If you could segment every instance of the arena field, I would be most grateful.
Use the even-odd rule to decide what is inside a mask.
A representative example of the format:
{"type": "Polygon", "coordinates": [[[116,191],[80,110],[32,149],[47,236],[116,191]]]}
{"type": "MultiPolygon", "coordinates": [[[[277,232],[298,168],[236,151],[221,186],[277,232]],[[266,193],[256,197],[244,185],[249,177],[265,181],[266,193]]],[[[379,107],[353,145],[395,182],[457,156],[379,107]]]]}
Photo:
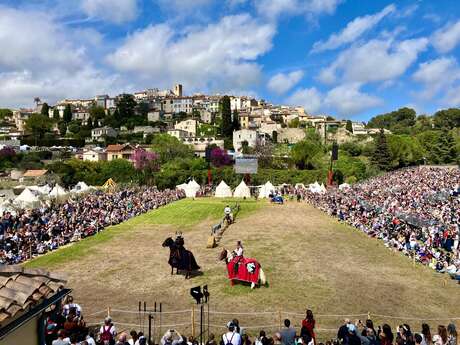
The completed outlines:
{"type": "Polygon", "coordinates": [[[297,327],[307,307],[315,311],[320,338],[332,336],[344,315],[359,319],[366,319],[368,312],[377,323],[384,321],[394,326],[404,321],[418,329],[422,319],[446,319],[428,321],[433,326],[446,323],[455,317],[460,318],[460,287],[444,275],[437,274],[427,267],[415,265],[407,258],[384,247],[382,242],[369,238],[355,229],[340,223],[305,203],[288,202],[284,205],[272,205],[265,201],[241,201],[241,211],[236,222],[226,231],[219,248],[205,249],[211,226],[221,217],[226,200],[200,199],[179,201],[106,230],[98,235],[27,263],[27,267],[42,267],[67,274],[75,298],[82,306],[89,322],[98,322],[103,319],[108,307],[115,321],[124,323],[120,328],[129,329],[146,320],[136,313],[119,312],[137,310],[139,301],[146,301],[149,308],[156,302],[162,302],[163,311],[184,311],[176,314],[163,314],[162,329],[176,327],[189,335],[191,318],[200,319],[189,310],[194,306],[188,290],[193,286],[207,284],[211,295],[210,309],[219,313],[211,314],[212,331],[218,333],[230,318],[237,317],[242,325],[250,325],[249,332],[254,333],[263,327],[269,331],[275,331],[281,318],[289,317],[297,327]],[[256,258],[262,264],[270,285],[251,291],[248,286],[238,285],[231,287],[226,277],[226,266],[216,259],[223,246],[234,250],[236,240],[242,240],[245,248],[245,256],[256,258]],[[174,235],[176,231],[184,231],[185,246],[193,252],[204,273],[189,280],[180,275],[171,276],[167,262],[169,250],[160,246],[164,239],[174,235]]]}

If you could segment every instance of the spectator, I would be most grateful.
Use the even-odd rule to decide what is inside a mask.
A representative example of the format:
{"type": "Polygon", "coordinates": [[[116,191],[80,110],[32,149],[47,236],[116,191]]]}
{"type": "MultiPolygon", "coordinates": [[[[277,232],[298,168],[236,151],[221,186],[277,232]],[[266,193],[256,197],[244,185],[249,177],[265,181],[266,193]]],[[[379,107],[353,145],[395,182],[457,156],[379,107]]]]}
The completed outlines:
{"type": "Polygon", "coordinates": [[[422,345],[424,340],[423,339],[422,335],[417,333],[414,335],[415,345],[422,345]]]}
{"type": "Polygon", "coordinates": [[[392,345],[393,343],[394,337],[391,328],[388,324],[384,324],[379,332],[380,345],[392,345]]]}
{"type": "Polygon", "coordinates": [[[447,328],[447,332],[448,336],[447,343],[449,345],[457,345],[457,333],[455,325],[456,324],[450,323],[447,328]]]}
{"type": "Polygon", "coordinates": [[[296,331],[293,327],[289,325],[291,324],[289,319],[284,319],[284,324],[285,328],[283,328],[280,332],[281,343],[284,345],[295,345],[296,331]]]}
{"type": "Polygon", "coordinates": [[[433,343],[436,345],[446,345],[447,343],[448,337],[446,327],[442,325],[439,325],[438,328],[438,335],[437,333],[434,337],[433,335],[433,343]]]}
{"type": "Polygon", "coordinates": [[[128,343],[131,345],[139,345],[135,343],[138,343],[138,335],[136,331],[135,330],[131,330],[130,334],[131,338],[131,339],[128,340],[128,343]]]}
{"type": "Polygon", "coordinates": [[[422,341],[422,345],[432,345],[432,337],[429,325],[425,323],[423,323],[422,326],[422,331],[421,335],[423,340],[422,341]]]}
{"type": "Polygon", "coordinates": [[[314,318],[313,313],[311,310],[307,309],[306,314],[306,316],[304,320],[302,320],[301,327],[301,338],[306,337],[312,339],[315,343],[315,335],[314,330],[315,326],[315,322],[314,318]]]}
{"type": "Polygon", "coordinates": [[[65,338],[65,331],[63,330],[59,330],[57,334],[58,338],[52,342],[52,345],[70,345],[70,341],[66,339],[65,338]]]}
{"type": "Polygon", "coordinates": [[[215,335],[212,333],[210,333],[208,341],[207,340],[206,345],[217,345],[217,343],[215,339],[215,335]]]}
{"type": "Polygon", "coordinates": [[[232,322],[228,327],[228,332],[224,334],[222,338],[223,342],[224,345],[241,345],[242,343],[241,335],[236,331],[236,327],[232,322]]]}
{"type": "Polygon", "coordinates": [[[115,338],[117,334],[115,326],[114,326],[110,317],[106,317],[104,321],[104,325],[101,326],[100,331],[100,339],[103,345],[114,345],[115,343],[115,338]]]}
{"type": "Polygon", "coordinates": [[[118,342],[117,340],[116,345],[129,345],[129,342],[127,340],[127,334],[124,332],[122,332],[118,337],[118,342]]]}

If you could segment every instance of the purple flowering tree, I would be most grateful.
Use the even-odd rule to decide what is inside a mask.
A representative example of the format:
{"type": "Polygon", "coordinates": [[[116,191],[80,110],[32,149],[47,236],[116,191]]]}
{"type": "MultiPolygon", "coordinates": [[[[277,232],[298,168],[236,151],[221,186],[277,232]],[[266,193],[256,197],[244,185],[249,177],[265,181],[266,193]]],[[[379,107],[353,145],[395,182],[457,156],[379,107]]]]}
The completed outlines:
{"type": "Polygon", "coordinates": [[[17,155],[15,151],[12,147],[6,146],[0,150],[0,159],[11,158],[17,155]]]}
{"type": "Polygon", "coordinates": [[[218,147],[211,149],[210,160],[213,166],[218,167],[226,166],[231,164],[231,158],[227,153],[227,151],[218,147]]]}
{"type": "Polygon", "coordinates": [[[154,152],[147,151],[141,148],[136,148],[133,154],[132,159],[134,163],[134,167],[138,170],[145,171],[147,170],[152,171],[159,171],[159,156],[154,152]]]}

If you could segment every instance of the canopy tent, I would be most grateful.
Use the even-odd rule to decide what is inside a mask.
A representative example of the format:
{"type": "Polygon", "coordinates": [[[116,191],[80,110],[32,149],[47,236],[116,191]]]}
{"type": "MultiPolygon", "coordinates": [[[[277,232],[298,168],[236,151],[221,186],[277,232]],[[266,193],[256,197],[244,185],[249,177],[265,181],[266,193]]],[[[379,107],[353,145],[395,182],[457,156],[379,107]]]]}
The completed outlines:
{"type": "Polygon", "coordinates": [[[71,192],[76,193],[82,193],[89,192],[90,188],[85,182],[81,181],[77,183],[71,191],[71,192]]]}
{"type": "Polygon", "coordinates": [[[200,188],[200,186],[193,178],[192,180],[188,182],[188,185],[193,187],[198,189],[197,190],[201,189],[200,188]]]}
{"type": "Polygon", "coordinates": [[[185,189],[187,186],[187,184],[185,183],[179,185],[178,186],[177,184],[176,189],[183,190],[185,191],[185,189]]]}
{"type": "Polygon", "coordinates": [[[35,208],[39,207],[41,203],[37,195],[39,193],[33,191],[28,188],[27,188],[23,190],[23,191],[13,202],[21,208],[35,208]]]}
{"type": "Polygon", "coordinates": [[[344,183],[340,185],[339,186],[339,190],[343,190],[342,191],[350,188],[351,187],[348,183],[344,183]]]}
{"type": "Polygon", "coordinates": [[[190,183],[190,182],[185,186],[184,190],[187,198],[195,198],[198,191],[199,191],[200,187],[190,183]]]}
{"type": "Polygon", "coordinates": [[[51,198],[53,198],[57,199],[66,198],[68,194],[66,190],[62,187],[59,185],[57,183],[48,195],[51,198]]]}
{"type": "Polygon", "coordinates": [[[4,200],[0,205],[0,213],[9,212],[14,215],[16,215],[16,210],[14,206],[9,200],[4,200]]]}
{"type": "Polygon", "coordinates": [[[112,178],[109,178],[102,186],[102,188],[108,189],[107,188],[111,189],[116,187],[118,185],[115,182],[112,178]]]}
{"type": "Polygon", "coordinates": [[[322,191],[321,187],[317,181],[315,183],[311,184],[310,183],[308,188],[310,192],[315,193],[321,193],[322,191]]]}
{"type": "Polygon", "coordinates": [[[26,187],[33,191],[35,191],[42,195],[48,195],[50,193],[51,189],[52,188],[48,185],[43,185],[45,186],[30,186],[26,187]]]}
{"type": "Polygon", "coordinates": [[[260,186],[259,194],[259,198],[269,198],[270,194],[272,194],[275,192],[275,188],[272,183],[268,181],[268,182],[261,187],[260,186]]]}
{"type": "Polygon", "coordinates": [[[232,192],[230,187],[222,180],[217,187],[215,193],[215,197],[222,198],[228,197],[232,197],[232,192]]]}
{"type": "Polygon", "coordinates": [[[320,193],[326,193],[326,191],[327,191],[325,186],[323,185],[325,184],[321,184],[320,189],[320,193]]]}
{"type": "Polygon", "coordinates": [[[302,183],[297,183],[296,185],[295,183],[295,188],[298,189],[305,189],[305,185],[302,183]]]}
{"type": "Polygon", "coordinates": [[[236,188],[233,194],[233,197],[242,198],[250,198],[251,196],[250,190],[248,186],[245,183],[243,179],[241,182],[236,188]]]}

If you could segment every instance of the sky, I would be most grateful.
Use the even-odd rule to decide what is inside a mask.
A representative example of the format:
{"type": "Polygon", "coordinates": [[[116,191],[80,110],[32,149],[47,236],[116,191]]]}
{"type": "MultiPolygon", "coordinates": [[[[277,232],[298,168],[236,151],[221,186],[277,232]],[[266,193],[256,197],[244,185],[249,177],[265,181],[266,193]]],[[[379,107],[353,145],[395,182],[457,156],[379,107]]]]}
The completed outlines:
{"type": "Polygon", "coordinates": [[[196,93],[248,95],[276,104],[303,106],[309,114],[328,114],[336,117],[365,121],[375,115],[407,106],[414,108],[418,114],[431,114],[440,109],[460,106],[460,0],[235,0],[0,0],[0,107],[31,107],[35,96],[51,104],[65,98],[90,98],[100,94],[115,95],[124,92],[134,92],[149,88],[172,88],[175,83],[183,83],[185,95],[196,93]]]}

